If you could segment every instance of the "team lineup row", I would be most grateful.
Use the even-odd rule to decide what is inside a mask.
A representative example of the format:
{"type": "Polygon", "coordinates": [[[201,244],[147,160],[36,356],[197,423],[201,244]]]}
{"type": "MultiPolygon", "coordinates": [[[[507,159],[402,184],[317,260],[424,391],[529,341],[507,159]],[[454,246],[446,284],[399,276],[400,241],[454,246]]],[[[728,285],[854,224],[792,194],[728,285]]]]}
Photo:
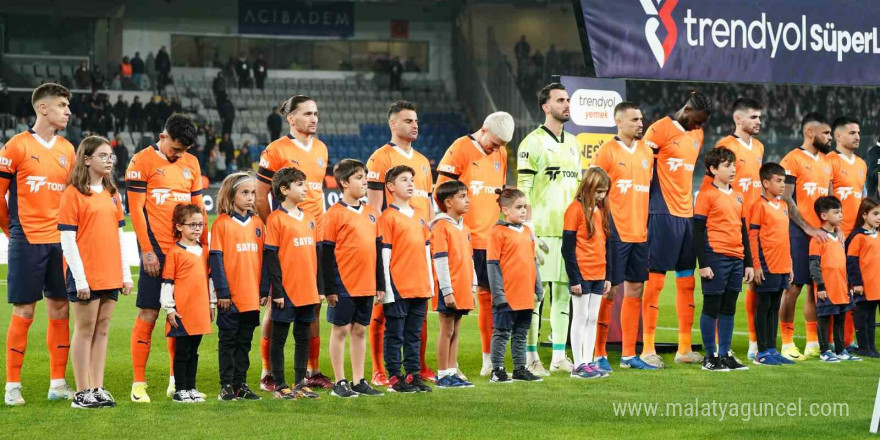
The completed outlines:
{"type": "MultiPolygon", "coordinates": [[[[291,133],[267,146],[256,174],[234,173],[223,182],[209,245],[198,162],[185,151],[194,143],[195,127],[185,115],[171,115],[157,143],[135,155],[126,173],[129,210],[141,253],[136,319],[131,338],[133,373],[132,402],[149,402],[145,372],[154,326],[163,308],[172,363],[168,393],[176,403],[205,401],[195,384],[199,342],[211,330],[217,304],[221,400],[260,398],[245,383],[253,331],[261,326],[262,389],[282,399],[319,397],[312,388],[329,388],[334,396],[380,395],[377,385],[394,392],[431,391],[426,379],[441,387],[473,386],[457,367],[460,316],[477,308],[485,375],[493,382],[536,381],[548,374],[537,354],[538,320],[532,318],[547,291],[551,301],[552,370],[566,371],[574,378],[605,378],[612,371],[604,348],[612,303],[621,288],[622,368],[653,370],[664,366],[654,347],[658,298],[667,271],[676,270],[679,347],[675,362],[700,363],[705,371],[748,369],[730,351],[736,302],[744,279],[749,286],[750,360],[759,365],[790,363],[816,353],[826,362],[861,360],[848,351],[853,332],[844,326],[848,310],[855,307],[859,355],[875,357],[873,320],[880,293],[859,270],[872,267],[880,208],[864,197],[865,163],[852,153],[858,146],[858,122],[843,117],[833,123],[838,152],[830,153],[832,127],[818,114],[804,118],[804,144],[776,164],[762,164],[763,146],[753,136],[760,131],[760,104],[747,98],[737,101],[733,115],[737,130],[706,155],[707,175],[695,204],[690,184],[712,104],[703,94],[692,93],[679,111],[644,130],[639,106],[624,101],[614,109],[619,134],[600,148],[591,168],[581,171],[578,142],[561,128],[569,118],[569,95],[560,84],[549,84],[538,94],[546,122],[523,140],[517,151],[517,189],[506,188],[506,146],[513,134],[514,120],[503,111],[488,116],[480,130],[455,141],[438,166],[439,178],[433,183],[427,159],[411,147],[419,132],[416,106],[404,101],[394,102],[387,113],[393,138],[364,164],[346,158],[333,167],[344,198],[325,212],[322,191],[328,147],[315,137],[319,112],[315,100],[298,94],[280,106],[291,133]],[[438,375],[424,363],[427,307],[439,311],[438,375]],[[694,272],[699,260],[704,300],[699,323],[706,357],[692,350],[694,272]],[[320,372],[320,308],[326,299],[331,330],[330,352],[335,383],[320,372]],[[804,306],[808,342],[804,355],[792,344],[794,306],[803,285],[811,287],[804,306]],[[295,378],[289,385],[284,374],[284,346],[292,324],[295,378]],[[343,365],[345,338],[351,338],[351,382],[346,377],[343,365]],[[515,369],[509,377],[502,361],[509,340],[515,369]],[[368,336],[373,366],[371,381],[363,376],[368,336]],[[777,315],[782,327],[783,350],[775,351],[777,315]],[[635,354],[640,319],[644,323],[642,355],[635,354]],[[573,361],[565,353],[570,336],[573,361]],[[842,200],[825,197],[835,189],[842,200]],[[271,307],[261,320],[259,306],[271,307]],[[827,341],[833,324],[834,344],[827,341]]],[[[97,137],[85,139],[77,150],[54,132],[67,126],[69,91],[52,83],[35,89],[32,100],[38,117],[32,129],[13,138],[0,153],[0,191],[10,194],[8,204],[0,204],[0,225],[10,238],[8,296],[14,312],[7,335],[6,404],[22,404],[20,373],[35,303],[45,296],[49,315],[50,399],[71,398],[76,409],[116,405],[103,383],[106,331],[118,295],[134,289],[130,273],[121,265],[123,212],[111,175],[114,160],[107,141],[97,137]],[[65,383],[69,345],[77,391],[65,383]],[[69,341],[68,307],[76,315],[74,337],[69,341]],[[119,229],[120,241],[104,241],[110,228],[119,229]]]]}

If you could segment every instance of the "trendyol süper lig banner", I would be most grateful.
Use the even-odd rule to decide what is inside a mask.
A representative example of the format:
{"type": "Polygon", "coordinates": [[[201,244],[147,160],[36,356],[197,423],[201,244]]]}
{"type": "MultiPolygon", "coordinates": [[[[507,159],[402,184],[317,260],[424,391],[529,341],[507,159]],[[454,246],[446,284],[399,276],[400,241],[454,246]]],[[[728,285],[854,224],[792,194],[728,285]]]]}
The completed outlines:
{"type": "Polygon", "coordinates": [[[564,124],[564,130],[576,135],[578,142],[581,147],[581,165],[583,169],[588,168],[598,148],[617,133],[613,112],[615,106],[625,99],[625,84],[624,80],[601,79],[581,77],[561,76],[561,82],[566,88],[570,97],[570,120],[564,124]]]}
{"type": "Polygon", "coordinates": [[[880,34],[877,23],[880,16],[880,2],[860,0],[839,0],[832,3],[814,0],[624,0],[609,2],[602,0],[581,0],[582,14],[597,76],[609,77],[748,82],[862,85],[880,85],[880,34]]]}

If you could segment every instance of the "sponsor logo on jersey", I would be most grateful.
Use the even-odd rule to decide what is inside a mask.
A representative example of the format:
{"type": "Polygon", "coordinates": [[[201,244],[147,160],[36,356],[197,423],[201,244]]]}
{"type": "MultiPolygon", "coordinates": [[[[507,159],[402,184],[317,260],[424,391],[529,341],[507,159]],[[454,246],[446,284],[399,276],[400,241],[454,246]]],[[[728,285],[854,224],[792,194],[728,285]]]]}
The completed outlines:
{"type": "Polygon", "coordinates": [[[573,171],[561,170],[561,167],[547,167],[545,173],[546,176],[548,176],[550,181],[555,181],[560,174],[561,174],[563,178],[573,178],[577,179],[579,177],[577,173],[573,171]]]}
{"type": "Polygon", "coordinates": [[[816,182],[806,182],[803,186],[803,191],[810,197],[814,197],[818,193],[819,196],[825,196],[829,193],[827,188],[819,187],[816,182]]]}
{"type": "Polygon", "coordinates": [[[236,243],[236,251],[239,252],[258,252],[258,247],[257,243],[236,243]]]}
{"type": "Polygon", "coordinates": [[[138,171],[129,171],[127,175],[128,180],[129,179],[138,180],[142,180],[141,175],[142,174],[138,171]]]}
{"type": "Polygon", "coordinates": [[[314,238],[310,236],[305,236],[307,237],[297,237],[293,239],[293,242],[295,247],[307,246],[313,246],[314,244],[314,238]]]}
{"type": "Polygon", "coordinates": [[[694,171],[694,165],[685,163],[683,159],[677,158],[669,158],[666,162],[671,172],[675,172],[679,170],[679,169],[683,167],[685,171],[690,171],[690,172],[694,171]]]}
{"type": "Polygon", "coordinates": [[[47,181],[47,177],[43,176],[27,176],[26,183],[29,187],[31,193],[35,193],[39,192],[41,188],[46,188],[51,191],[63,192],[66,187],[66,184],[47,181]]]}
{"type": "Polygon", "coordinates": [[[477,181],[475,180],[470,182],[470,189],[473,196],[477,196],[481,194],[495,194],[496,189],[500,189],[497,187],[484,185],[484,181],[477,181]]]}
{"type": "Polygon", "coordinates": [[[620,194],[626,194],[631,187],[634,192],[640,192],[647,193],[651,190],[648,185],[643,185],[633,184],[632,180],[626,179],[619,179],[616,185],[620,190],[620,194]]]}
{"type": "Polygon", "coordinates": [[[191,201],[191,193],[174,193],[169,189],[161,188],[151,189],[151,195],[155,200],[156,205],[163,205],[170,197],[174,202],[183,203],[187,203],[191,201]]]}
{"type": "Polygon", "coordinates": [[[442,164],[437,167],[438,172],[455,173],[455,167],[451,165],[447,164],[442,164]]]}
{"type": "Polygon", "coordinates": [[[749,191],[749,188],[753,188],[757,189],[760,188],[760,182],[756,181],[753,181],[753,179],[746,177],[740,178],[737,185],[743,189],[741,190],[745,193],[749,191]]]}
{"type": "Polygon", "coordinates": [[[838,197],[841,201],[846,200],[852,193],[853,195],[853,188],[851,187],[837,187],[836,190],[838,197]]]}

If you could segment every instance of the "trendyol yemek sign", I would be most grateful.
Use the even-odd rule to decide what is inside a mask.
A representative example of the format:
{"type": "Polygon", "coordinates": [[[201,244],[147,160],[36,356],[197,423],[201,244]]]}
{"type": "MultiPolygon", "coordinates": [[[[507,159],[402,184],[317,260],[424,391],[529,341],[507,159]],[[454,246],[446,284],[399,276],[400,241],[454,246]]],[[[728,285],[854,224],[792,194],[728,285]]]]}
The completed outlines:
{"type": "Polygon", "coordinates": [[[597,74],[601,77],[617,77],[718,81],[864,85],[880,85],[880,34],[876,25],[880,14],[880,2],[855,0],[839,0],[833,3],[815,0],[712,0],[623,0],[612,2],[601,0],[581,0],[583,22],[597,74]]]}
{"type": "Polygon", "coordinates": [[[570,133],[575,134],[581,149],[581,164],[584,169],[589,166],[595,153],[602,144],[614,136],[617,131],[613,111],[616,105],[623,101],[625,96],[625,84],[624,80],[601,79],[581,77],[562,76],[560,80],[570,95],[570,120],[564,124],[564,129],[570,133]]]}

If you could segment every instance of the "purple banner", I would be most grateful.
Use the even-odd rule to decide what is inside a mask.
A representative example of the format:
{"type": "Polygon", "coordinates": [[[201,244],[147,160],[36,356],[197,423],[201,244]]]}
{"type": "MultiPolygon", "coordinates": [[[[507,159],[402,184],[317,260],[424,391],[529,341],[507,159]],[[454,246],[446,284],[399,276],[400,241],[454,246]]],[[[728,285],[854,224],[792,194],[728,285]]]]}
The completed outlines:
{"type": "Polygon", "coordinates": [[[598,77],[735,82],[760,82],[809,84],[880,85],[880,35],[877,25],[880,14],[880,2],[857,0],[839,0],[832,3],[814,0],[711,0],[622,0],[611,2],[603,0],[580,0],[590,50],[598,77]]]}

